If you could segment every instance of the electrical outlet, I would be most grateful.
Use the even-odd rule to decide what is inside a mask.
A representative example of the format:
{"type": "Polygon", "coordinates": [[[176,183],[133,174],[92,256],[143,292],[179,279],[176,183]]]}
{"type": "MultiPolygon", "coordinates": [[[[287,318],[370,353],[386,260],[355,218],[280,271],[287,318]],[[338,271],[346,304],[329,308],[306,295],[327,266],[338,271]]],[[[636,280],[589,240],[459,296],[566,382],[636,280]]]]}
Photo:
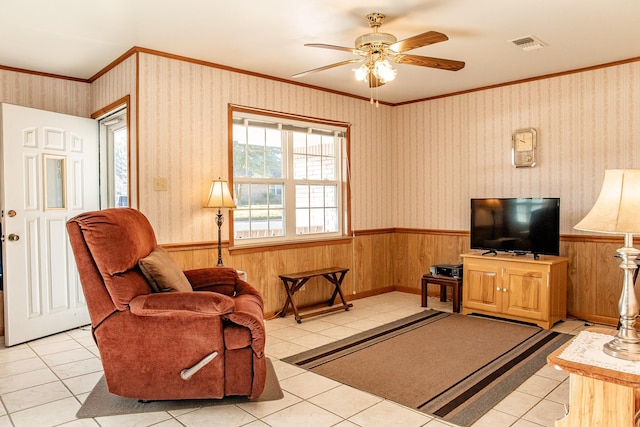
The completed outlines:
{"type": "Polygon", "coordinates": [[[168,181],[166,177],[154,177],[153,182],[154,187],[154,191],[167,191],[168,189],[168,181]]]}

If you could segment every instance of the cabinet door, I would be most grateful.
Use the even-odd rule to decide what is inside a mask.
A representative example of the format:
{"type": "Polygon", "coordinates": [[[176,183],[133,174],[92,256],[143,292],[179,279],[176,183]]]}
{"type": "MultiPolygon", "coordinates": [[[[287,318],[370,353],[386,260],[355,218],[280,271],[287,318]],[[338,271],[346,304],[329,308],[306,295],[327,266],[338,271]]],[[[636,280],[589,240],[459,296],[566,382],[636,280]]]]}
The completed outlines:
{"type": "Polygon", "coordinates": [[[547,320],[548,316],[548,269],[544,267],[533,266],[522,268],[504,268],[503,293],[502,291],[503,312],[513,315],[539,320],[547,320]]]}
{"type": "Polygon", "coordinates": [[[501,296],[499,291],[501,288],[500,284],[502,279],[500,274],[501,268],[488,265],[469,263],[464,263],[463,288],[463,303],[464,307],[473,308],[493,312],[501,312],[501,296]]]}

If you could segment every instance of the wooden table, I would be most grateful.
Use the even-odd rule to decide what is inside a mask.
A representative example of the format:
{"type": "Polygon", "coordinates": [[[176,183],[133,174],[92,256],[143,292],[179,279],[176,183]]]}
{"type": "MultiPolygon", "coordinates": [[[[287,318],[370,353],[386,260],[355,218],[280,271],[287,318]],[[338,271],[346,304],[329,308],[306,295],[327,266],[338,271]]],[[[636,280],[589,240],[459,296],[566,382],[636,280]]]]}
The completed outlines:
{"type": "MultiPolygon", "coordinates": [[[[637,425],[635,418],[640,408],[640,375],[636,375],[576,362],[569,361],[558,357],[573,340],[565,344],[548,356],[547,360],[549,364],[570,374],[570,393],[569,412],[565,417],[554,422],[556,427],[613,426],[619,426],[632,427],[637,425]]],[[[616,331],[611,329],[597,328],[591,328],[587,331],[615,336],[616,331]]]]}
{"type": "Polygon", "coordinates": [[[289,274],[279,275],[285,289],[287,296],[286,302],[281,310],[277,313],[281,317],[285,317],[290,304],[293,309],[296,321],[300,324],[303,318],[309,317],[340,310],[344,310],[348,311],[354,304],[347,303],[341,289],[341,285],[345,275],[350,270],[347,268],[334,267],[289,274]],[[320,276],[324,277],[334,288],[332,295],[326,303],[329,308],[317,310],[307,310],[304,314],[297,306],[293,297],[311,278],[320,276]],[[339,294],[342,304],[338,306],[333,306],[335,299],[339,294]]]}
{"type": "Polygon", "coordinates": [[[422,302],[421,307],[427,307],[427,292],[428,284],[440,285],[440,302],[447,302],[447,296],[446,287],[452,287],[453,312],[460,313],[460,308],[461,294],[462,278],[459,278],[437,275],[426,274],[422,276],[422,291],[421,289],[422,302]]]}

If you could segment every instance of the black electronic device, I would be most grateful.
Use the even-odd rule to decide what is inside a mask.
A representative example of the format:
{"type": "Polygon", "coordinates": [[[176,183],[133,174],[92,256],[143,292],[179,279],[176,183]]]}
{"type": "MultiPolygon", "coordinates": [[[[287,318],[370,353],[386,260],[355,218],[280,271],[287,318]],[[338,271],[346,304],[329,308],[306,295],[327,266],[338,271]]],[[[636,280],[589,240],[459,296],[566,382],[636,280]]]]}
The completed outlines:
{"type": "Polygon", "coordinates": [[[559,255],[560,227],[560,198],[484,198],[482,199],[471,199],[470,244],[471,249],[479,249],[494,253],[498,251],[509,252],[520,254],[532,253],[537,258],[538,254],[559,255]]]}
{"type": "Polygon", "coordinates": [[[438,264],[430,266],[430,274],[450,277],[457,278],[461,278],[463,274],[463,264],[438,264]]]}

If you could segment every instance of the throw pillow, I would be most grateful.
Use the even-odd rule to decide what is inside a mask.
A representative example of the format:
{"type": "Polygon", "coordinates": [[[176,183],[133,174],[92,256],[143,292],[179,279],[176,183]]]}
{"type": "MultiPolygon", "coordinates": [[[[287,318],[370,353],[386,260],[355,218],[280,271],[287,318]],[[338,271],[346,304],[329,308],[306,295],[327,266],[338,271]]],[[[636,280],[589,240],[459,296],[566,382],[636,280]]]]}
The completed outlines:
{"type": "Polygon", "coordinates": [[[192,288],[184,273],[176,263],[167,251],[160,247],[156,247],[148,256],[139,260],[138,264],[142,272],[148,281],[154,292],[192,292],[192,288]]]}

